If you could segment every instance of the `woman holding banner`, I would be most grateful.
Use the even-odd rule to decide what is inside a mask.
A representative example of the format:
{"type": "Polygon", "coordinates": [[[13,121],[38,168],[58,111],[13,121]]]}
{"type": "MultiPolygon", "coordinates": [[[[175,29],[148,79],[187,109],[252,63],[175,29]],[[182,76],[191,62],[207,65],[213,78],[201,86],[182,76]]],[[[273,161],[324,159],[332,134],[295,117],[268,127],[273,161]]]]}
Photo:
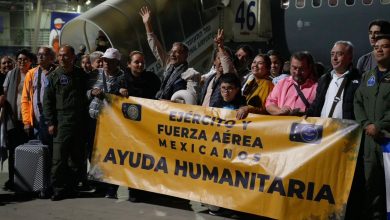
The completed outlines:
{"type": "Polygon", "coordinates": [[[243,87],[243,96],[245,97],[247,106],[241,107],[237,113],[237,118],[242,119],[246,117],[249,113],[264,114],[268,114],[265,107],[265,103],[269,93],[271,92],[274,86],[270,77],[271,60],[267,55],[263,54],[258,54],[253,61],[251,67],[252,74],[246,82],[243,87]]]}

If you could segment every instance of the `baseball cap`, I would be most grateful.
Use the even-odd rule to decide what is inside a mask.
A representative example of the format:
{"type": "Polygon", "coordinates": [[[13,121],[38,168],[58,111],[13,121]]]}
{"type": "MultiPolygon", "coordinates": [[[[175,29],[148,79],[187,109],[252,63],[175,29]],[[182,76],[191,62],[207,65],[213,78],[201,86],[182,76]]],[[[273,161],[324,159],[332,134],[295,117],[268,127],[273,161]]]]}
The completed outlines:
{"type": "Polygon", "coordinates": [[[111,59],[115,59],[119,60],[121,59],[121,55],[119,51],[117,49],[113,48],[108,48],[105,52],[102,57],[105,58],[111,59]]]}
{"type": "Polygon", "coordinates": [[[54,18],[54,24],[63,24],[66,22],[64,21],[60,18],[56,18],[55,20],[54,18]]]}

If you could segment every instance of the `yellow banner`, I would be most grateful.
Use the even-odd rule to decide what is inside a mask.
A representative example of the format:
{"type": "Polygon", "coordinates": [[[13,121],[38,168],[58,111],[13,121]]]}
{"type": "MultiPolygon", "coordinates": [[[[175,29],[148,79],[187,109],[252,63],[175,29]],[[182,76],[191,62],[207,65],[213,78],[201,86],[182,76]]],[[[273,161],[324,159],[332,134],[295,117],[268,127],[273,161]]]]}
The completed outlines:
{"type": "Polygon", "coordinates": [[[361,134],[358,124],[348,120],[250,115],[245,120],[235,120],[235,111],[137,98],[125,99],[109,95],[110,104],[105,104],[98,121],[91,172],[96,179],[106,182],[178,197],[227,208],[277,219],[322,219],[335,218],[344,216],[356,164],[361,134]]]}

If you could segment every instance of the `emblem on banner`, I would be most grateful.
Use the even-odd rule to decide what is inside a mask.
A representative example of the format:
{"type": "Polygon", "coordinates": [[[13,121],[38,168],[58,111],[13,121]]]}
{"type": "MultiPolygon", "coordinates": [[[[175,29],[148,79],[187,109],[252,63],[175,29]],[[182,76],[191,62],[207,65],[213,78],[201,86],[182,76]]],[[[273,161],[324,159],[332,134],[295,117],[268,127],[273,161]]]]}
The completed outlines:
{"type": "Polygon", "coordinates": [[[312,143],[319,144],[322,138],[323,127],[319,125],[309,124],[292,123],[292,125],[290,133],[290,141],[297,142],[310,143],[312,143]]]}
{"type": "Polygon", "coordinates": [[[125,118],[136,121],[141,121],[141,105],[136,104],[124,103],[122,105],[122,112],[125,118]]]}

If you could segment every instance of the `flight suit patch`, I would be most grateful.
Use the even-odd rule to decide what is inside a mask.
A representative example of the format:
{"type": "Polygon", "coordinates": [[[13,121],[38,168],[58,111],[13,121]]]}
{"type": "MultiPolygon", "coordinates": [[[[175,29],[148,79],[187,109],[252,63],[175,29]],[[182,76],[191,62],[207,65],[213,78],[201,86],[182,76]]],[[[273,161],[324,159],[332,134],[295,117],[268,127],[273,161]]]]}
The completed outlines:
{"type": "Polygon", "coordinates": [[[376,82],[375,77],[376,76],[371,76],[367,82],[367,86],[370,87],[374,86],[375,84],[375,80],[376,82]]]}
{"type": "Polygon", "coordinates": [[[69,78],[65,75],[61,75],[60,78],[60,84],[63,85],[68,85],[69,83],[69,78]]]}

